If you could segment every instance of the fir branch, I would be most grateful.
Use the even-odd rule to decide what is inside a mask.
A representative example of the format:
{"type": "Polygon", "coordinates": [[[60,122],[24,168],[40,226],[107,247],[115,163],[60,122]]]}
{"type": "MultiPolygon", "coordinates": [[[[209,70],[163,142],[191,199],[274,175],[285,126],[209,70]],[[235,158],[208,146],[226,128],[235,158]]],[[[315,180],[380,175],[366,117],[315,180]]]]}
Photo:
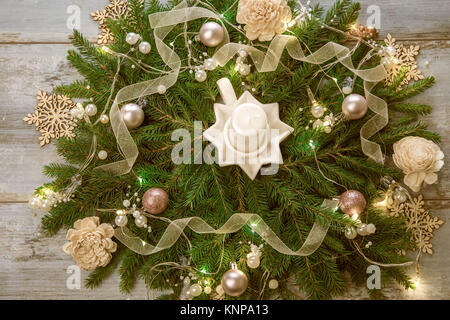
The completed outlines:
{"type": "Polygon", "coordinates": [[[100,267],[91,272],[85,280],[85,287],[89,289],[93,289],[98,286],[115,270],[118,265],[122,260],[124,255],[127,250],[123,247],[119,245],[118,250],[114,253],[112,258],[108,265],[104,267],[100,267]]]}
{"type": "Polygon", "coordinates": [[[138,272],[144,263],[144,259],[141,255],[130,250],[127,250],[125,254],[119,270],[121,280],[119,287],[121,292],[129,294],[133,288],[135,283],[138,272]]]}

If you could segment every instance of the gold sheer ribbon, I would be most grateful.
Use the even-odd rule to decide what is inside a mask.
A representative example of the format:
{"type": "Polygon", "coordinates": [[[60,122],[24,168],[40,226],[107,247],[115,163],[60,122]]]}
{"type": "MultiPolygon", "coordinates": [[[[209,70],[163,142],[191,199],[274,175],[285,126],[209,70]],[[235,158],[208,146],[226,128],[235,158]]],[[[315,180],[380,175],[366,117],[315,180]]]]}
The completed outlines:
{"type": "MultiPolygon", "coordinates": [[[[361,70],[354,67],[351,58],[351,52],[348,48],[333,42],[329,42],[309,56],[305,56],[297,37],[285,35],[277,35],[271,42],[266,53],[253,47],[236,43],[230,43],[228,34],[225,27],[225,39],[222,45],[212,57],[217,61],[218,65],[223,66],[235,56],[240,49],[245,49],[253,61],[256,68],[259,72],[268,72],[276,70],[282,54],[285,49],[293,59],[313,64],[321,64],[334,58],[358,76],[364,80],[365,93],[369,108],[377,114],[363,126],[360,133],[362,149],[366,155],[379,163],[383,163],[383,155],[378,144],[369,140],[372,136],[383,128],[388,123],[387,110],[387,104],[381,99],[370,93],[376,83],[386,78],[387,74],[385,68],[380,65],[370,69],[361,70]]],[[[164,75],[158,78],[124,87],[117,94],[111,107],[110,114],[111,125],[118,144],[119,149],[125,159],[98,167],[115,175],[126,174],[131,170],[138,156],[138,149],[121,117],[119,107],[121,103],[159,92],[161,88],[168,89],[176,83],[181,67],[181,60],[174,50],[164,43],[164,39],[173,29],[178,24],[201,18],[215,19],[223,24],[221,17],[206,8],[198,7],[189,7],[184,0],[170,11],[166,12],[160,12],[149,15],[150,24],[154,31],[154,35],[157,51],[170,71],[166,71],[164,75]]]]}
{"type": "MultiPolygon", "coordinates": [[[[307,256],[313,253],[318,249],[325,237],[329,228],[330,222],[320,223],[316,221],[301,248],[295,251],[289,248],[264,221],[258,214],[252,214],[237,213],[232,215],[224,225],[216,230],[199,217],[192,217],[175,220],[171,222],[160,239],[158,243],[154,246],[133,235],[130,230],[125,227],[115,228],[115,237],[130,249],[135,252],[141,255],[148,255],[170,248],[183,234],[184,229],[188,227],[195,232],[201,234],[228,234],[237,232],[246,225],[250,227],[254,233],[258,234],[265,242],[279,252],[286,255],[303,256],[307,256]]],[[[336,210],[338,205],[338,201],[332,200],[324,200],[322,207],[327,209],[336,210]]]]}
{"type": "Polygon", "coordinates": [[[361,70],[355,67],[352,62],[350,49],[337,43],[329,42],[319,49],[310,55],[305,56],[297,38],[293,36],[283,35],[276,35],[272,41],[266,53],[250,46],[234,43],[229,43],[220,48],[213,56],[219,66],[223,66],[228,62],[242,49],[246,50],[251,58],[258,72],[268,72],[275,71],[278,66],[281,56],[285,49],[292,58],[304,62],[319,65],[335,58],[343,65],[355,74],[364,80],[365,95],[368,103],[368,106],[376,115],[364,124],[360,132],[362,150],[365,155],[379,163],[384,163],[384,158],[380,146],[376,143],[369,140],[372,136],[386,126],[388,122],[388,111],[386,102],[372,94],[371,91],[377,83],[387,77],[387,72],[381,64],[373,68],[361,70]]]}

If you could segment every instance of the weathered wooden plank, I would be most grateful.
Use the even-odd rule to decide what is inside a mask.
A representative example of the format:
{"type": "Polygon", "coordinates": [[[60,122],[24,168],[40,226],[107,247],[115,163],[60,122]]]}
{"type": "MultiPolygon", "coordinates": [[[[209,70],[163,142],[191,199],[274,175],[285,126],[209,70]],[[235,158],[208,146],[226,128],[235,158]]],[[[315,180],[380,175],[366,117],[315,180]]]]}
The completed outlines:
{"type": "MultiPolygon", "coordinates": [[[[80,30],[87,35],[89,39],[96,41],[97,25],[89,16],[90,12],[101,10],[109,2],[105,0],[24,0],[20,1],[14,0],[3,0],[0,15],[0,43],[24,43],[33,42],[44,43],[66,42],[73,26],[73,16],[77,14],[75,10],[79,10],[80,30]]],[[[361,0],[362,8],[360,18],[361,23],[372,23],[372,17],[375,12],[380,12],[381,36],[394,31],[398,39],[450,39],[450,22],[449,18],[450,2],[446,0],[423,1],[419,0],[410,0],[406,3],[402,0],[380,0],[375,2],[371,0],[361,0]]],[[[327,9],[335,0],[313,1],[312,4],[321,2],[327,9]]]]}
{"type": "MultiPolygon", "coordinates": [[[[68,83],[79,76],[64,59],[69,45],[64,44],[52,45],[0,45],[0,75],[0,141],[2,148],[0,155],[0,160],[3,165],[0,168],[0,201],[26,201],[34,189],[46,180],[41,173],[42,165],[57,160],[53,146],[47,146],[40,148],[38,142],[38,132],[21,120],[27,113],[32,112],[36,102],[36,90],[41,89],[51,91],[54,86],[63,83],[68,83]]],[[[450,133],[448,125],[449,116],[447,107],[450,100],[450,93],[447,89],[450,78],[446,68],[442,68],[443,61],[448,61],[450,57],[450,41],[433,41],[431,42],[422,42],[422,53],[420,57],[420,67],[426,75],[434,75],[437,79],[437,85],[412,101],[425,102],[435,106],[433,114],[424,118],[431,128],[442,135],[442,148],[446,154],[450,155],[450,133]],[[424,61],[430,61],[429,67],[425,67],[424,61]]],[[[439,183],[424,189],[425,196],[429,199],[450,199],[450,167],[446,164],[440,173],[439,183]]]]}
{"type": "Polygon", "coordinates": [[[84,280],[88,273],[81,270],[81,289],[68,289],[67,280],[72,274],[67,272],[69,266],[74,265],[73,259],[62,251],[62,246],[65,242],[65,232],[60,232],[56,237],[46,237],[40,229],[40,219],[43,214],[35,214],[24,204],[0,204],[0,299],[118,299],[146,299],[146,289],[143,281],[139,281],[131,295],[122,295],[118,289],[119,279],[117,272],[109,277],[98,290],[88,290],[83,287],[84,280]]]}
{"type": "Polygon", "coordinates": [[[0,67],[2,71],[0,75],[0,140],[2,147],[0,155],[2,178],[0,184],[1,201],[26,201],[33,188],[45,181],[41,173],[44,164],[57,160],[54,146],[49,145],[42,150],[39,146],[38,141],[39,133],[31,126],[22,121],[23,117],[34,110],[36,103],[36,92],[40,89],[51,92],[56,85],[69,82],[79,77],[75,70],[70,67],[65,58],[69,45],[33,45],[29,46],[17,45],[2,45],[0,51],[0,67]]]}
{"type": "MultiPolygon", "coordinates": [[[[73,259],[62,251],[62,247],[65,242],[65,232],[61,231],[57,236],[51,237],[45,236],[40,229],[40,223],[41,213],[35,214],[24,204],[0,204],[0,299],[146,299],[146,289],[143,280],[138,280],[135,288],[130,295],[122,295],[118,289],[119,280],[117,272],[106,279],[102,285],[94,290],[83,289],[83,280],[89,273],[81,271],[82,280],[80,289],[68,290],[66,282],[70,275],[67,271],[68,267],[74,265],[73,259]]],[[[450,280],[448,276],[448,271],[450,264],[450,254],[448,244],[450,240],[450,225],[448,221],[448,212],[449,200],[440,204],[442,208],[433,210],[433,214],[447,222],[440,230],[436,231],[433,241],[435,252],[433,256],[423,255],[422,260],[422,279],[418,290],[408,292],[394,285],[385,292],[392,299],[447,299],[450,295],[450,280]]],[[[338,299],[364,299],[368,297],[365,289],[351,285],[350,290],[338,299]]],[[[150,297],[157,296],[154,291],[150,297]]]]}

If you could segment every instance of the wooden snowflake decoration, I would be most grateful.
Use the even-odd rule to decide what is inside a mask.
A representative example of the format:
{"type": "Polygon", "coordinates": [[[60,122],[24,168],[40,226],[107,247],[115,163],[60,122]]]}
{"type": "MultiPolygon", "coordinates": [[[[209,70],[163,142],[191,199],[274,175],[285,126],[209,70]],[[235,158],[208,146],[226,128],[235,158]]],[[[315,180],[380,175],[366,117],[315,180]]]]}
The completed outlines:
{"type": "Polygon", "coordinates": [[[109,0],[110,4],[106,6],[102,11],[98,10],[90,14],[94,21],[99,21],[99,27],[100,33],[98,36],[97,44],[102,45],[110,43],[114,40],[114,36],[106,24],[105,21],[107,18],[118,19],[122,17],[126,17],[127,15],[128,1],[124,0],[109,0]]]}
{"type": "Polygon", "coordinates": [[[43,91],[38,91],[37,97],[38,103],[33,114],[29,114],[22,120],[31,125],[34,124],[36,128],[41,134],[39,138],[41,147],[49,143],[53,138],[57,139],[61,137],[73,138],[76,135],[72,132],[76,125],[70,111],[76,104],[67,96],[54,94],[50,95],[43,91]]]}
{"type": "Polygon", "coordinates": [[[390,85],[393,81],[397,74],[405,67],[407,68],[407,72],[405,77],[399,87],[400,88],[408,84],[411,80],[417,81],[425,78],[417,66],[416,57],[419,54],[420,46],[416,45],[405,46],[401,44],[396,43],[396,38],[395,40],[389,33],[384,41],[387,47],[391,46],[396,49],[396,54],[392,57],[394,62],[386,67],[388,73],[388,77],[386,80],[386,85],[390,85]]]}
{"type": "Polygon", "coordinates": [[[427,209],[424,208],[423,196],[419,195],[418,197],[413,199],[414,203],[406,202],[400,203],[390,197],[387,202],[387,208],[390,216],[404,216],[406,219],[406,223],[407,229],[413,231],[413,240],[418,248],[424,253],[433,254],[431,240],[433,236],[433,232],[441,226],[444,222],[436,217],[432,217],[427,209]],[[416,206],[417,212],[415,212],[414,208],[416,206]],[[422,241],[419,240],[422,235],[422,241]]]}

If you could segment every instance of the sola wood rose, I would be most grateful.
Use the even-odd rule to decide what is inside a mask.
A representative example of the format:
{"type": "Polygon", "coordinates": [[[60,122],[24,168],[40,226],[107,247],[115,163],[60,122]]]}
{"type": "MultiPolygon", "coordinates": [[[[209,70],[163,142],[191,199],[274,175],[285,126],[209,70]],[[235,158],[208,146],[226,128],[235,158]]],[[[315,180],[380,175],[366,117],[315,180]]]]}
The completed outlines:
{"type": "Polygon", "coordinates": [[[254,40],[258,38],[261,41],[271,41],[275,34],[282,34],[286,29],[286,23],[290,21],[292,17],[291,9],[287,4],[287,0],[240,0],[236,19],[238,23],[245,24],[244,30],[246,31],[246,35],[249,40],[254,40]]]}
{"type": "Polygon", "coordinates": [[[108,223],[99,224],[99,217],[88,217],[77,221],[73,224],[75,229],[69,229],[65,238],[71,242],[66,243],[63,248],[64,251],[72,256],[79,267],[84,270],[92,270],[98,267],[104,267],[109,263],[112,257],[111,253],[115,252],[117,248],[117,244],[111,240],[111,239],[114,234],[114,228],[108,223]]]}
{"type": "Polygon", "coordinates": [[[436,144],[426,139],[419,137],[410,136],[402,139],[394,144],[393,148],[394,150],[393,160],[397,167],[402,170],[405,175],[404,182],[412,191],[417,192],[420,190],[422,183],[427,184],[432,184],[437,182],[438,178],[436,172],[440,170],[444,163],[444,154],[436,144]]]}

